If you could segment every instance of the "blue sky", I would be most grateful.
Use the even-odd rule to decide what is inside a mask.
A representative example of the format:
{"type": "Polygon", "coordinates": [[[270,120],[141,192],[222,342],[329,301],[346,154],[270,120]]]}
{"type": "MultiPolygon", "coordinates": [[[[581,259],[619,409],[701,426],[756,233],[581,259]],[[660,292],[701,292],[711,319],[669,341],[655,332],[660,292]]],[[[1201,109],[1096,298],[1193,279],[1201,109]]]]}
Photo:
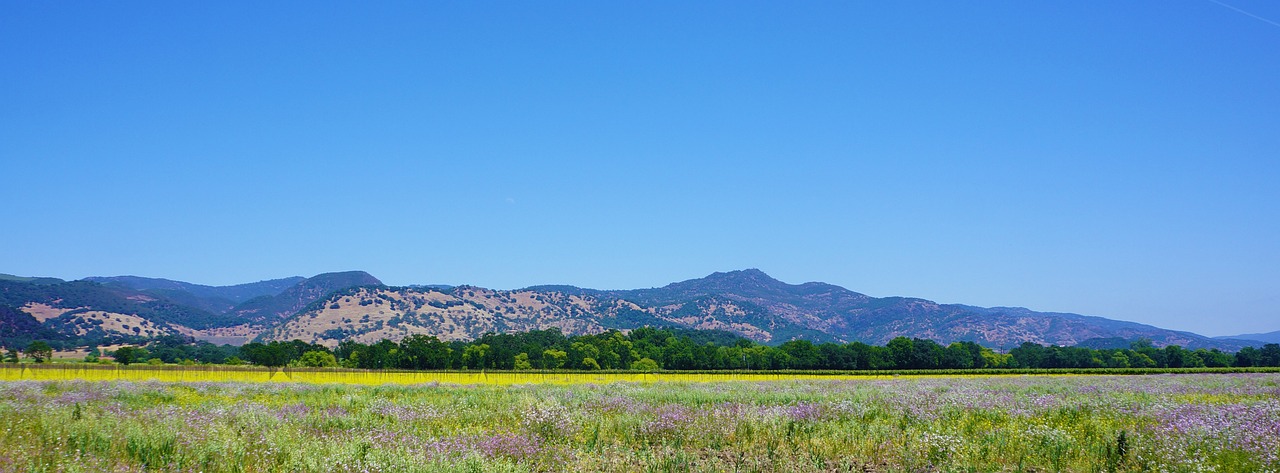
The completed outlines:
{"type": "Polygon", "coordinates": [[[727,270],[757,267],[786,282],[826,281],[874,296],[907,295],[948,302],[1085,313],[1216,335],[1280,328],[1280,4],[1253,0],[1112,2],[403,2],[360,5],[343,2],[0,2],[0,193],[7,230],[0,232],[0,272],[63,277],[134,274],[218,285],[358,268],[393,284],[466,283],[502,289],[554,282],[600,288],[650,287],[727,270]]]}

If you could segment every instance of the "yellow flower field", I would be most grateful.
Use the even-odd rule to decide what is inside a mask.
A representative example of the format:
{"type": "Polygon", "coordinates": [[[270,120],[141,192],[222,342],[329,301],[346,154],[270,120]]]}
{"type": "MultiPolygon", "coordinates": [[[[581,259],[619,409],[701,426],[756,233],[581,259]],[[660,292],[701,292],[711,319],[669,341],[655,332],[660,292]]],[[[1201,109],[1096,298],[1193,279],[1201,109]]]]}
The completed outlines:
{"type": "Polygon", "coordinates": [[[745,373],[611,372],[592,373],[574,372],[394,371],[244,368],[236,367],[169,367],[74,364],[10,365],[0,367],[0,380],[61,381],[71,380],[104,381],[215,382],[281,382],[294,383],[372,385],[395,384],[405,385],[434,383],[468,385],[477,384],[502,385],[531,384],[572,384],[626,382],[648,383],[653,382],[704,382],[745,381],[882,379],[891,376],[823,374],[767,373],[745,373]]]}

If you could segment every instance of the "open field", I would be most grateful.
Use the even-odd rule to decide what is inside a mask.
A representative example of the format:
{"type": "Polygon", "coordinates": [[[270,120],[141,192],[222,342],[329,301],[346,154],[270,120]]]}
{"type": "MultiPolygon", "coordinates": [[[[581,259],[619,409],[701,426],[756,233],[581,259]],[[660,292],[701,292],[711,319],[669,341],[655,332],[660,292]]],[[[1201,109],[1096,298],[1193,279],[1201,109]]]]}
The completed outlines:
{"type": "Polygon", "coordinates": [[[758,381],[578,384],[366,385],[300,383],[112,381],[0,381],[1,471],[202,471],[207,472],[316,471],[1221,471],[1280,471],[1280,373],[1135,376],[919,376],[758,381]]]}

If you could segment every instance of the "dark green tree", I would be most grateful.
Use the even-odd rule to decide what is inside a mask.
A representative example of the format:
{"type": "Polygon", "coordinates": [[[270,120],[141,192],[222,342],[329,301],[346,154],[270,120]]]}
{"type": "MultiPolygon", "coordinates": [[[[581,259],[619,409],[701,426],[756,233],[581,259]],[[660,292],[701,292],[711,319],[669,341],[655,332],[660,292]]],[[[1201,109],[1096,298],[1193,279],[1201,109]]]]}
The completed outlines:
{"type": "Polygon", "coordinates": [[[899,336],[889,341],[886,347],[894,368],[902,369],[906,369],[910,367],[912,363],[913,344],[910,338],[899,336]]]}
{"type": "Polygon", "coordinates": [[[114,359],[119,363],[125,365],[141,362],[148,358],[150,354],[147,349],[131,346],[123,346],[115,351],[113,355],[114,359]]]}
{"type": "Polygon", "coordinates": [[[251,363],[262,366],[271,367],[282,367],[287,365],[291,360],[291,345],[276,341],[265,344],[258,342],[250,343],[245,345],[240,348],[241,357],[251,363]]]}
{"type": "Polygon", "coordinates": [[[1014,366],[1020,368],[1039,368],[1043,367],[1044,361],[1047,357],[1047,350],[1044,346],[1031,342],[1024,342],[1024,343],[1010,351],[1014,362],[1014,366]]]}
{"type": "Polygon", "coordinates": [[[911,369],[936,369],[940,367],[945,349],[934,340],[916,338],[912,340],[911,369]]]}
{"type": "Polygon", "coordinates": [[[1264,345],[1259,352],[1259,366],[1280,367],[1280,344],[1270,343],[1264,345]]]}
{"type": "Polygon", "coordinates": [[[808,340],[790,340],[777,347],[790,357],[791,368],[800,369],[818,369],[820,362],[820,350],[808,340]]]}
{"type": "Polygon", "coordinates": [[[1259,366],[1261,361],[1261,353],[1256,347],[1246,346],[1239,350],[1235,355],[1233,365],[1239,367],[1248,367],[1259,366]]]}
{"type": "Polygon", "coordinates": [[[967,346],[960,342],[956,342],[947,346],[943,354],[941,363],[943,368],[950,369],[968,369],[974,367],[974,357],[967,346]]]}
{"type": "Polygon", "coordinates": [[[48,343],[41,341],[34,341],[26,348],[24,352],[27,357],[32,359],[37,363],[44,363],[50,361],[52,358],[53,350],[48,343]]]}

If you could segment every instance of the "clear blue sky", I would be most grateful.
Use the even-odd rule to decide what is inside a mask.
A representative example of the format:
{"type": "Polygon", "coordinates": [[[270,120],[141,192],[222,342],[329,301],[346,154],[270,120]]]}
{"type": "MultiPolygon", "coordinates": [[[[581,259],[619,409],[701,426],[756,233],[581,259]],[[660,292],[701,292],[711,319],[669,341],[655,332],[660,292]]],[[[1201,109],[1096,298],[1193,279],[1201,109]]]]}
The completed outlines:
{"type": "Polygon", "coordinates": [[[0,173],[4,231],[0,233],[0,272],[68,278],[129,274],[220,284],[361,268],[391,284],[466,283],[505,289],[553,282],[600,288],[650,287],[727,270],[757,267],[786,282],[826,281],[874,296],[909,295],[950,303],[1006,305],[1098,315],[1215,335],[1280,329],[1280,22],[1280,3],[1254,0],[995,2],[375,2],[1,2],[0,7],[0,173]]]}

